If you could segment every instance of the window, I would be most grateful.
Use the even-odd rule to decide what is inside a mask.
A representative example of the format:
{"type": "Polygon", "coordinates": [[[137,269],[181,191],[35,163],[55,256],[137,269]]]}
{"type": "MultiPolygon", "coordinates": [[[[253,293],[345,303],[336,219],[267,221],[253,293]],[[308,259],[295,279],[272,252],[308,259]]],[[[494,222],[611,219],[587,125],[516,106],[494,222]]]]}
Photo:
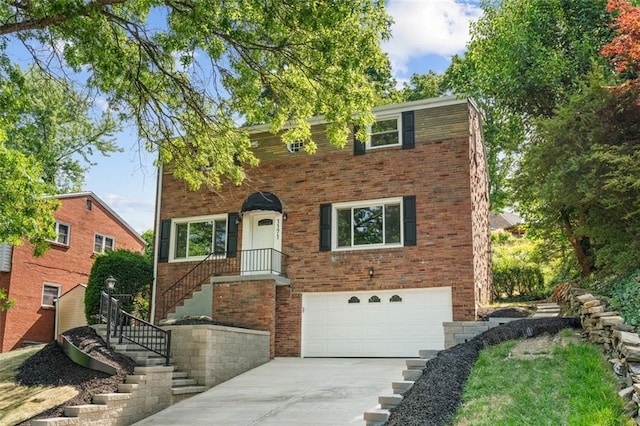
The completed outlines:
{"type": "Polygon", "coordinates": [[[55,284],[44,283],[43,287],[42,300],[42,306],[53,307],[55,306],[55,302],[59,296],[60,286],[55,284]]]}
{"type": "Polygon", "coordinates": [[[87,199],[86,202],[86,210],[92,210],[92,201],[87,199]]]}
{"type": "Polygon", "coordinates": [[[287,143],[287,149],[292,153],[297,153],[304,149],[305,142],[301,140],[300,141],[296,141],[291,143],[287,143]]]}
{"type": "Polygon", "coordinates": [[[94,243],[94,253],[102,253],[114,250],[115,245],[115,241],[113,237],[106,236],[101,234],[95,234],[94,243]]]}
{"type": "Polygon", "coordinates": [[[349,205],[341,204],[334,205],[335,211],[334,228],[336,245],[336,249],[349,248],[369,248],[379,246],[393,246],[402,244],[402,221],[401,198],[376,201],[362,202],[349,205]]]}
{"type": "Polygon", "coordinates": [[[367,148],[373,149],[381,147],[396,146],[401,145],[401,141],[399,129],[399,117],[397,117],[378,119],[371,127],[369,132],[370,136],[369,142],[367,144],[367,148]]]}
{"type": "Polygon", "coordinates": [[[220,217],[210,217],[187,220],[174,221],[173,244],[173,249],[172,258],[176,260],[193,260],[202,259],[211,253],[224,255],[226,253],[227,231],[227,223],[226,216],[220,217]]]}
{"type": "Polygon", "coordinates": [[[69,245],[70,225],[60,222],[55,222],[55,231],[57,235],[53,241],[53,242],[64,245],[69,245]]]}

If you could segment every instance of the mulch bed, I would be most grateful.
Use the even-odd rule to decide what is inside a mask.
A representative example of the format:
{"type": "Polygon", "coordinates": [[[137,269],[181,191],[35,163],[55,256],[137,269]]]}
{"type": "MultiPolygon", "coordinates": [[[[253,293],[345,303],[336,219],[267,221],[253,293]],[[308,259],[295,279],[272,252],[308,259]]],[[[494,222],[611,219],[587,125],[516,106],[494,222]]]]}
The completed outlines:
{"type": "Polygon", "coordinates": [[[461,402],[462,394],[472,367],[476,361],[482,349],[509,340],[534,337],[547,333],[554,334],[565,328],[581,328],[580,320],[576,318],[556,318],[523,319],[515,321],[493,328],[466,342],[440,352],[437,357],[427,362],[422,376],[416,381],[411,389],[403,395],[403,400],[399,406],[393,409],[387,425],[392,426],[435,426],[451,424],[452,418],[461,402]]]}
{"type": "Polygon", "coordinates": [[[65,406],[89,404],[95,394],[116,392],[119,383],[124,383],[127,374],[132,374],[135,365],[134,361],[107,348],[103,339],[96,334],[95,330],[90,327],[79,327],[63,333],[73,344],[100,361],[110,365],[116,369],[117,374],[112,376],[80,366],[69,359],[58,346],[56,342],[51,342],[23,363],[20,367],[16,377],[16,382],[25,386],[74,386],[79,392],[77,396],[61,405],[48,410],[20,424],[21,425],[30,425],[32,420],[63,416],[65,406]]]}

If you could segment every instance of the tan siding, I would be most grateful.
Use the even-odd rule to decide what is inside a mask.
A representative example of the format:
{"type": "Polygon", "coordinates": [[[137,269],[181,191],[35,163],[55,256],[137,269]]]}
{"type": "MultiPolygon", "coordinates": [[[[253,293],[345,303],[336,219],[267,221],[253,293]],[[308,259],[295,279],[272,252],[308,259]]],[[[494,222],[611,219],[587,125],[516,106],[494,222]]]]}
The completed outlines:
{"type": "Polygon", "coordinates": [[[77,286],[59,298],[57,306],[58,314],[58,334],[62,334],[67,330],[78,327],[87,325],[84,310],[84,298],[86,287],[82,285],[77,286]]]}

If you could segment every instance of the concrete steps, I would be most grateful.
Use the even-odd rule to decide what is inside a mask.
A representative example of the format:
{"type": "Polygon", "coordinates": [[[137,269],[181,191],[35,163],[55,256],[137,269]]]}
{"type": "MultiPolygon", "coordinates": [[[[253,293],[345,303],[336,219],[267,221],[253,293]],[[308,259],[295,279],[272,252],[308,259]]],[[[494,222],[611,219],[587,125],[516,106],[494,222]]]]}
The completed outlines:
{"type": "Polygon", "coordinates": [[[367,426],[382,426],[387,422],[391,414],[391,410],[400,404],[403,399],[402,395],[412,388],[414,384],[422,375],[427,362],[438,354],[439,350],[419,350],[420,358],[414,358],[405,360],[406,369],[402,371],[403,380],[391,382],[392,394],[379,396],[377,406],[365,412],[363,418],[367,426]]]}

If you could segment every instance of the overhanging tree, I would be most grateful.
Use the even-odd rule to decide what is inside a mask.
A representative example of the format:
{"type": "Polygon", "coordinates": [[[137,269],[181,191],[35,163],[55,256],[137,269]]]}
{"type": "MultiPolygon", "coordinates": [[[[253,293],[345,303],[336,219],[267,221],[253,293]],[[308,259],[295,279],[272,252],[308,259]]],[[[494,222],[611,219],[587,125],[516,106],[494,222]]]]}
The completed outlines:
{"type": "MultiPolygon", "coordinates": [[[[182,0],[30,0],[0,4],[0,34],[4,39],[2,62],[10,62],[6,46],[10,38],[18,40],[32,52],[34,61],[48,73],[59,72],[71,78],[70,70],[85,78],[86,87],[97,89],[108,101],[110,106],[136,125],[140,141],[149,149],[159,149],[161,163],[173,162],[175,176],[185,180],[191,189],[206,185],[216,189],[227,180],[237,184],[245,177],[244,166],[256,164],[247,133],[235,125],[238,118],[254,123],[269,122],[271,131],[276,132],[286,128],[282,136],[285,141],[310,140],[310,127],[306,120],[316,114],[323,114],[328,121],[327,136],[332,143],[342,147],[347,141],[349,123],[368,124],[373,120],[370,109],[376,101],[379,85],[373,84],[371,76],[389,64],[379,45],[388,35],[390,20],[380,0],[341,0],[329,2],[295,2],[244,0],[235,2],[182,0]],[[45,56],[39,49],[47,48],[45,56]]],[[[315,144],[307,143],[305,148],[313,152],[315,144]]]]}
{"type": "Polygon", "coordinates": [[[485,120],[485,136],[488,152],[492,208],[499,209],[510,202],[510,194],[505,191],[509,177],[520,156],[520,148],[531,130],[531,120],[537,117],[550,117],[555,107],[563,103],[579,86],[590,71],[606,64],[598,52],[613,36],[609,25],[613,20],[605,8],[606,0],[565,1],[561,0],[482,0],[483,16],[471,26],[471,40],[463,57],[455,57],[445,76],[445,85],[459,95],[472,97],[482,109],[485,120]]]}

